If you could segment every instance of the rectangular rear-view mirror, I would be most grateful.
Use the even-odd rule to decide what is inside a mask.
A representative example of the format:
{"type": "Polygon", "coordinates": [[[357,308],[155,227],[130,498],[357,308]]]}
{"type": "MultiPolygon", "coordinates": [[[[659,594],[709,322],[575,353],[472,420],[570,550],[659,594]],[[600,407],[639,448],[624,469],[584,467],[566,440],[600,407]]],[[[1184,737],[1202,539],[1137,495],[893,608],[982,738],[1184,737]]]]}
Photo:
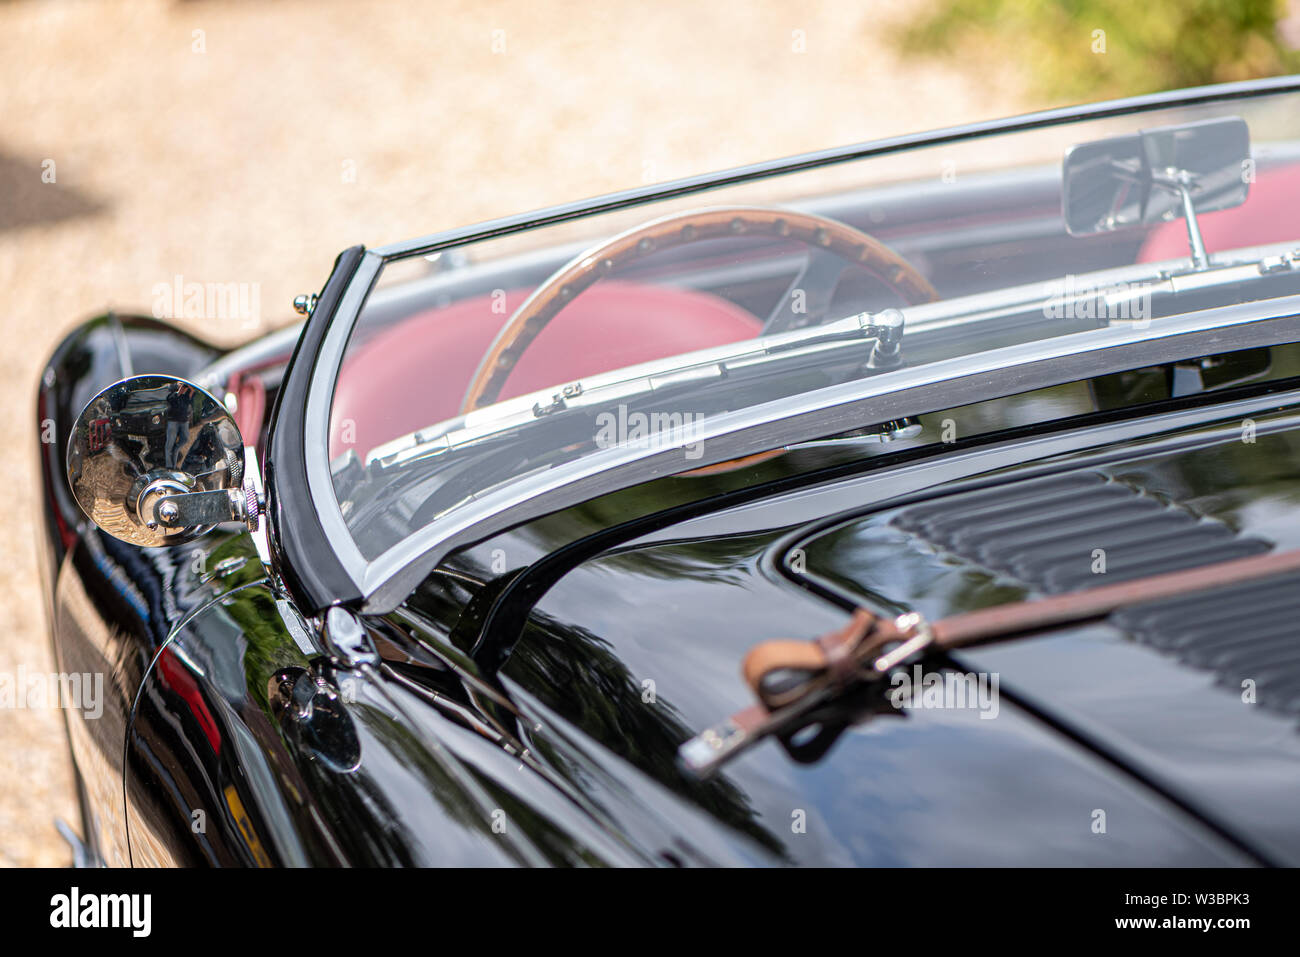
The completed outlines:
{"type": "Polygon", "coordinates": [[[1246,201],[1250,177],[1250,149],[1248,126],[1241,118],[1233,117],[1151,129],[1073,146],[1065,155],[1063,174],[1063,212],[1069,234],[1080,236],[1163,222],[1194,214],[1236,207],[1246,201]]]}

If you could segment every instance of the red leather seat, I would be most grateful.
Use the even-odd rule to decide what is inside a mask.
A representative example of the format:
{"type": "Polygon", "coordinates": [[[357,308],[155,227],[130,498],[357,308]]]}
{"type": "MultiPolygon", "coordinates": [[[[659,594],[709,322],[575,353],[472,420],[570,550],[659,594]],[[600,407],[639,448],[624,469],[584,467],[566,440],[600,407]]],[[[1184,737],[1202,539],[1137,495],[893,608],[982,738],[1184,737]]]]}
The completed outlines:
{"type": "MultiPolygon", "coordinates": [[[[1213,253],[1231,249],[1300,239],[1300,165],[1289,165],[1260,172],[1250,187],[1246,202],[1236,208],[1197,215],[1207,252],[1213,253]]],[[[1180,219],[1152,227],[1137,256],[1139,262],[1153,262],[1190,256],[1185,223],[1180,219]]]]}
{"type": "MultiPolygon", "coordinates": [[[[352,447],[363,456],[375,446],[457,415],[471,376],[496,334],[532,290],[513,290],[493,312],[494,297],[485,296],[418,313],[371,338],[346,357],[336,385],[330,432],[331,459],[352,447]]],[[[534,340],[508,378],[501,397],[508,398],[605,371],[758,336],[762,324],[754,315],[724,299],[704,293],[628,282],[609,281],[597,284],[573,300],[534,340]]]]}

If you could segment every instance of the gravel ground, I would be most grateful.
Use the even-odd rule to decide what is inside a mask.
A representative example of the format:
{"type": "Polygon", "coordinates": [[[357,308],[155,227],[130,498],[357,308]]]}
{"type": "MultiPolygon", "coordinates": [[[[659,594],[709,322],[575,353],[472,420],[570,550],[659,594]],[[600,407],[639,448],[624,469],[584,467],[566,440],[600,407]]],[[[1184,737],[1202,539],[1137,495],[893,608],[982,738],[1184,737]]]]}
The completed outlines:
{"type": "MultiPolygon", "coordinates": [[[[0,525],[10,558],[0,569],[9,626],[0,631],[0,671],[48,672],[52,667],[35,562],[34,391],[44,358],[73,325],[108,306],[149,313],[154,285],[181,275],[188,281],[259,283],[262,331],[292,320],[291,297],[318,289],[338,251],[356,242],[377,244],[628,186],[801,151],[1020,111],[1027,105],[1013,76],[901,62],[879,38],[882,24],[906,15],[914,0],[845,3],[670,0],[576,4],[444,0],[440,3],[132,3],[6,3],[0,6],[0,387],[0,474],[8,494],[0,525]]],[[[0,865],[64,865],[71,857],[51,826],[55,815],[76,822],[63,721],[55,710],[0,710],[0,865]]],[[[194,322],[197,333],[230,344],[256,333],[231,321],[194,322]]]]}

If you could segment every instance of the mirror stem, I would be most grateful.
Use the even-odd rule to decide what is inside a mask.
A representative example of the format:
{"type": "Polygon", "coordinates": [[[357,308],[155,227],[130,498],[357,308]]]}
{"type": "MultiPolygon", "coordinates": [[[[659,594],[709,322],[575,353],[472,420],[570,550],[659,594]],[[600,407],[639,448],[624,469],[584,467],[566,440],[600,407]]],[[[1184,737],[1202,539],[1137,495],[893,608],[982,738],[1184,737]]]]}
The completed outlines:
{"type": "Polygon", "coordinates": [[[1198,271],[1208,269],[1208,256],[1203,241],[1191,193],[1188,173],[1182,170],[1175,181],[1182,202],[1193,267],[1198,271]]]}

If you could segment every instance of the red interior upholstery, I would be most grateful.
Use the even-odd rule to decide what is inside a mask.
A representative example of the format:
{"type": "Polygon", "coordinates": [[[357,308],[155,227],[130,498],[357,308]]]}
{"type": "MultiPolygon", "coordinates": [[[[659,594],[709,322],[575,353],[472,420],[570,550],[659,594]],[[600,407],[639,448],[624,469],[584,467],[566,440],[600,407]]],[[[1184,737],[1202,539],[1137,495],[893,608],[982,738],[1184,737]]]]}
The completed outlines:
{"type": "MultiPolygon", "coordinates": [[[[347,356],[337,382],[331,419],[330,458],[352,447],[362,455],[379,444],[457,415],[471,376],[496,334],[530,291],[514,289],[501,301],[488,295],[416,314],[370,339],[347,356]]],[[[762,323],[747,311],[723,299],[704,293],[612,280],[591,287],[560,312],[527,349],[506,382],[501,398],[507,398],[605,371],[758,336],[762,323]]]]}
{"type": "MultiPolygon", "coordinates": [[[[1246,202],[1236,208],[1199,215],[1198,220],[1207,251],[1211,253],[1242,247],[1289,241],[1300,238],[1300,165],[1289,165],[1260,172],[1255,182],[1250,185],[1246,202]]],[[[1140,249],[1138,262],[1153,262],[1190,256],[1185,222],[1180,219],[1153,227],[1140,249]]]]}

